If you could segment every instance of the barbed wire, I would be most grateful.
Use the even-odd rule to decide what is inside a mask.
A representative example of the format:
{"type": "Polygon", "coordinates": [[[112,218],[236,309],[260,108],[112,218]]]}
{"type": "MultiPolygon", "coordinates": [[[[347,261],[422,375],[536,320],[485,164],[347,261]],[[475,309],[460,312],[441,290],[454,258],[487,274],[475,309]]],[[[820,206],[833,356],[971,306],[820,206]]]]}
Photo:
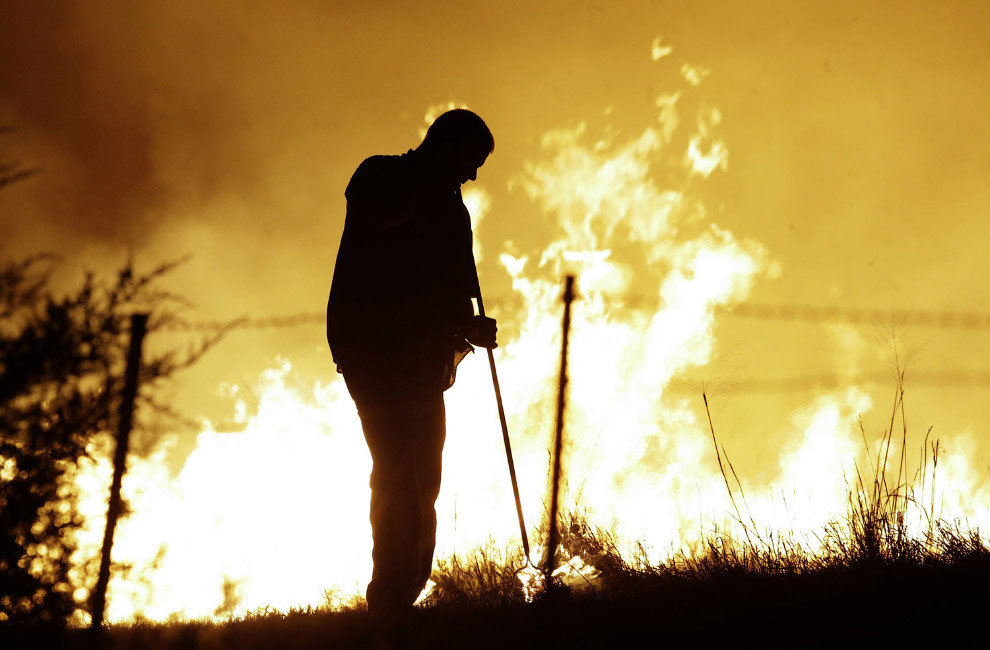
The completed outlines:
{"type": "Polygon", "coordinates": [[[756,319],[815,322],[837,321],[858,324],[873,324],[890,320],[915,326],[943,329],[990,329],[990,313],[894,309],[886,310],[843,307],[754,303],[740,303],[725,311],[729,315],[756,319]]]}
{"type": "Polygon", "coordinates": [[[213,332],[225,328],[229,330],[248,329],[262,329],[295,327],[305,325],[325,325],[326,315],[322,313],[301,313],[279,316],[273,316],[258,318],[249,318],[245,317],[223,321],[218,320],[189,322],[183,321],[172,321],[164,324],[159,328],[163,331],[176,332],[213,332]]]}
{"type": "MultiPolygon", "coordinates": [[[[860,325],[869,325],[886,322],[939,329],[990,330],[990,313],[925,310],[892,309],[888,310],[844,307],[785,304],[751,303],[745,302],[720,310],[723,314],[734,317],[767,320],[811,322],[845,322],[860,325]]],[[[160,329],[164,331],[183,332],[203,331],[212,332],[219,330],[286,328],[308,325],[325,325],[325,312],[309,312],[256,318],[243,317],[239,319],[190,322],[174,321],[164,324],[160,329]]],[[[622,307],[643,303],[644,299],[633,296],[615,302],[622,307]]],[[[496,307],[516,300],[492,299],[489,304],[496,307]]]]}
{"type": "MultiPolygon", "coordinates": [[[[893,385],[897,382],[892,372],[871,372],[873,373],[832,374],[824,373],[800,376],[769,378],[748,378],[732,377],[712,382],[709,389],[711,394],[800,392],[815,389],[834,389],[872,384],[893,385]]],[[[957,369],[949,369],[940,371],[910,371],[905,378],[905,387],[969,388],[990,387],[990,372],[981,370],[957,369]]],[[[696,385],[687,381],[673,382],[670,389],[676,392],[696,392],[702,390],[696,385]]]]}
{"type": "MultiPolygon", "coordinates": [[[[895,322],[942,329],[990,329],[990,314],[985,313],[895,309],[886,311],[855,308],[756,303],[741,303],[722,311],[725,315],[756,319],[807,322],[845,322],[861,325],[881,323],[889,319],[895,322]]],[[[730,377],[719,382],[718,393],[773,393],[796,392],[818,389],[831,389],[868,384],[885,384],[894,380],[889,372],[847,374],[818,374],[773,378],[748,378],[730,377]]],[[[220,330],[256,330],[325,325],[326,317],[324,311],[264,317],[192,322],[172,321],[162,325],[161,330],[175,332],[216,332],[220,330]]],[[[908,386],[947,388],[971,388],[990,387],[990,371],[959,369],[949,369],[941,371],[918,371],[908,377],[908,386]]],[[[676,382],[671,387],[674,391],[695,390],[686,383],[678,387],[676,382]]],[[[491,300],[497,305],[508,301],[491,300]]]]}

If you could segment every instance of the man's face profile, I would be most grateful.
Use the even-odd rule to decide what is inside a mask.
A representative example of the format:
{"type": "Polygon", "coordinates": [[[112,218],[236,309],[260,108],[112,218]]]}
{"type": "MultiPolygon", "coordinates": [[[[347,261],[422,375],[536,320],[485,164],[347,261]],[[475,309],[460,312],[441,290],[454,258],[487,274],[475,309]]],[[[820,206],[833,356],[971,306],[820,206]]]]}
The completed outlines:
{"type": "Polygon", "coordinates": [[[455,156],[455,165],[454,170],[455,176],[459,184],[476,180],[478,169],[483,166],[487,159],[489,153],[468,152],[464,152],[455,156]]]}

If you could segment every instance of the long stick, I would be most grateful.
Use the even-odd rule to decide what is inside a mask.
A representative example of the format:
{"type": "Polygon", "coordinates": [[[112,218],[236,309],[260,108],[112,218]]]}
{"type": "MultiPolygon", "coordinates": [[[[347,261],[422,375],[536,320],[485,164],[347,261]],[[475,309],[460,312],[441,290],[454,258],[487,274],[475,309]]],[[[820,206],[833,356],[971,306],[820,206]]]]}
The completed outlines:
{"type": "Polygon", "coordinates": [[[574,276],[567,275],[563,299],[565,304],[562,325],[562,340],[561,357],[558,392],[551,489],[551,500],[549,518],[549,528],[545,574],[549,579],[555,569],[555,557],[556,549],[560,541],[557,518],[559,503],[559,497],[563,436],[566,387],[568,382],[567,369],[568,346],[571,304],[574,297],[573,287],[574,283],[574,276]]]}
{"type": "Polygon", "coordinates": [[[131,318],[130,343],[125,374],[125,381],[119,415],[119,424],[114,461],[114,471],[110,493],[105,533],[102,546],[101,561],[97,582],[93,596],[92,630],[99,630],[103,624],[106,591],[110,575],[110,559],[115,528],[121,509],[120,490],[125,467],[135,399],[137,393],[142,341],[147,330],[148,314],[134,313],[131,318]]]}
{"type": "MultiPolygon", "coordinates": [[[[527,562],[530,562],[530,551],[527,532],[525,526],[518,485],[517,481],[504,409],[492,349],[488,348],[487,350],[491,371],[503,438],[517,513],[523,547],[527,562]]],[[[477,297],[479,313],[483,318],[485,314],[483,301],[479,290],[477,297]]]]}

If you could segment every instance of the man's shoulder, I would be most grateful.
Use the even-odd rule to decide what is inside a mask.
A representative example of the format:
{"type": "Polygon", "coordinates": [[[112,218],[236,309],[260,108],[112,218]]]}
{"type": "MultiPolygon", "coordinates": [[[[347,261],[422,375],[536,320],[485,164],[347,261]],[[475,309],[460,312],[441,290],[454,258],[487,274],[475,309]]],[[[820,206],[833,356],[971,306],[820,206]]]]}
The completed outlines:
{"type": "Polygon", "coordinates": [[[348,192],[358,189],[371,189],[384,183],[391,184],[409,176],[411,172],[409,153],[396,155],[383,154],[369,156],[361,162],[352,176],[348,186],[348,192]]]}
{"type": "Polygon", "coordinates": [[[408,152],[403,154],[378,154],[365,158],[354,172],[354,176],[361,176],[384,175],[402,173],[406,173],[411,167],[411,158],[408,152]]]}

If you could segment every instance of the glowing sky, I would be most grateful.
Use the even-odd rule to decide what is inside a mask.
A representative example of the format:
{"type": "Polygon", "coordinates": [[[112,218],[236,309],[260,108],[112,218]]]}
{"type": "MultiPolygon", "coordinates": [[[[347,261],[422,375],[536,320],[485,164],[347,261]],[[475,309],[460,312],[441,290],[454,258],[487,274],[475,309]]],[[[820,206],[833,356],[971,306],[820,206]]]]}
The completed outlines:
{"type": "MultiPolygon", "coordinates": [[[[189,253],[194,259],[173,275],[171,285],[197,303],[192,319],[322,311],[343,219],[343,190],[356,164],[371,153],[398,153],[416,145],[426,109],[452,100],[483,114],[496,136],[496,152],[478,176],[493,202],[482,232],[482,281],[493,301],[508,291],[509,279],[494,255],[510,240],[520,252],[544,246],[552,228],[524,192],[508,186],[540,152],[540,136],[552,129],[587,122],[589,133],[631,136],[656,117],[656,97],[685,87],[685,105],[720,110],[717,134],[729,149],[728,168],[714,172],[702,191],[712,220],[736,234],[762,243],[780,267],[779,277],[756,282],[752,301],[868,308],[990,311],[987,208],[990,204],[990,128],[987,124],[990,6],[983,2],[448,2],[146,3],[0,2],[0,123],[17,129],[0,137],[0,161],[19,159],[44,173],[0,191],[0,245],[7,256],[49,250],[67,256],[60,278],[78,278],[81,268],[114,269],[132,252],[141,266],[189,253]],[[706,73],[696,89],[684,78],[684,64],[706,73]],[[672,52],[654,61],[650,51],[656,38],[672,52]]],[[[723,371],[745,379],[886,371],[884,332],[871,327],[747,320],[726,315],[717,326],[723,371]]],[[[280,355],[290,358],[302,377],[310,381],[332,372],[320,326],[234,334],[176,385],[176,399],[189,414],[223,417],[214,388],[221,382],[249,384],[280,355]]],[[[753,473],[776,455],[782,423],[817,393],[814,388],[784,393],[727,393],[716,400],[716,417],[753,473]]],[[[908,421],[948,436],[971,434],[981,458],[986,388],[912,386],[908,375],[908,421]]],[[[914,366],[920,371],[987,368],[989,332],[915,328],[905,325],[907,346],[924,346],[914,366]]],[[[893,387],[878,386],[875,402],[885,406],[893,387]]]]}

